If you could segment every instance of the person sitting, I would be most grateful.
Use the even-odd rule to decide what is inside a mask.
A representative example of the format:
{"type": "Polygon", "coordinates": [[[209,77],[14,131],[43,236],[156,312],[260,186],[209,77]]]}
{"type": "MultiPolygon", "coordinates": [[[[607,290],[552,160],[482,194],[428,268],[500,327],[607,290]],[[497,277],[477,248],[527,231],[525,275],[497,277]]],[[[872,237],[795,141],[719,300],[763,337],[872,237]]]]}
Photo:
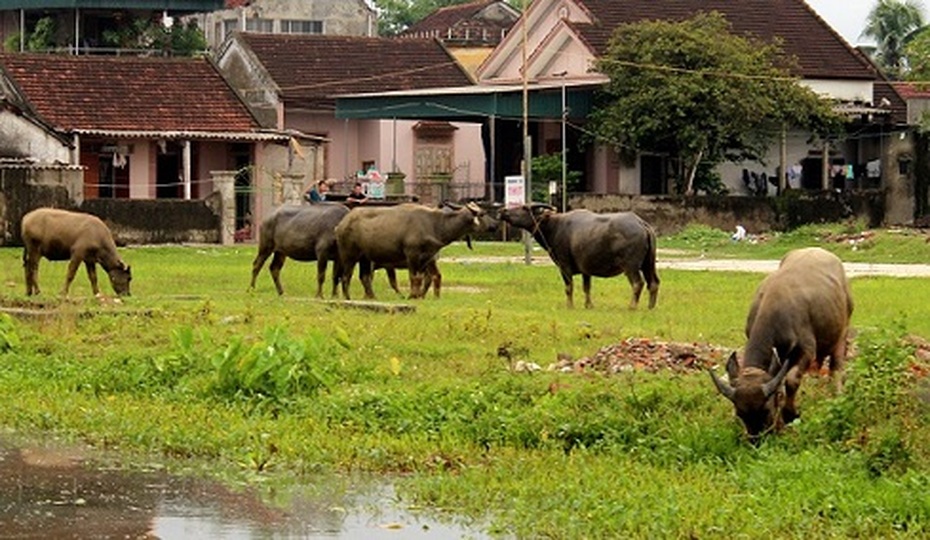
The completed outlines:
{"type": "Polygon", "coordinates": [[[363,191],[362,185],[360,182],[356,182],[354,185],[352,190],[346,198],[346,201],[349,202],[358,204],[366,202],[368,198],[363,191]]]}
{"type": "Polygon", "coordinates": [[[314,184],[305,194],[305,199],[312,204],[313,203],[317,203],[325,201],[329,186],[325,180],[320,180],[314,184]]]}

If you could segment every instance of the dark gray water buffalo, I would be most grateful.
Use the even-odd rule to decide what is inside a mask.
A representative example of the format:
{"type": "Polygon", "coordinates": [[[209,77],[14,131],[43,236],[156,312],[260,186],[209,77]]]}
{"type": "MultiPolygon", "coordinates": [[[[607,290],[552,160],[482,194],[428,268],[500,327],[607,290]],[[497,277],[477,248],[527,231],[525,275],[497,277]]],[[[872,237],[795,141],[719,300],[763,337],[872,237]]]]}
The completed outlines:
{"type": "Polygon", "coordinates": [[[79,266],[83,261],[94,295],[99,294],[96,270],[97,263],[106,271],[115,293],[121,296],[130,296],[131,269],[119,256],[111,231],[99,218],[90,214],[50,208],[39,208],[26,214],[21,221],[21,232],[24,244],[23,258],[27,296],[40,293],[37,279],[39,262],[42,256],[51,261],[70,260],[62,294],[67,294],[79,266]]]}
{"type": "Polygon", "coordinates": [[[574,210],[563,214],[557,213],[553,206],[538,204],[500,210],[501,220],[528,231],[547,252],[560,271],[564,283],[568,307],[573,307],[573,275],[582,274],[586,308],[593,307],[590,292],[592,277],[611,277],[624,273],[632,286],[631,310],[637,307],[644,284],[648,287],[650,296],[649,309],[655,308],[660,282],[656,270],[656,238],[652,227],[633,212],[599,214],[584,210],[574,210]]]}
{"type": "Polygon", "coordinates": [[[332,296],[337,294],[337,288],[341,270],[334,230],[336,226],[349,212],[349,208],[339,203],[320,203],[311,205],[290,205],[280,207],[263,221],[259,236],[258,252],[253,262],[252,275],[250,289],[254,289],[257,276],[268,257],[274,254],[269,269],[278,294],[283,294],[283,288],[280,281],[280,274],[287,257],[300,261],[317,261],[317,297],[321,299],[328,261],[334,261],[332,296]]]}
{"type": "Polygon", "coordinates": [[[392,268],[407,268],[410,275],[410,298],[418,298],[424,295],[423,279],[441,248],[475,231],[480,225],[479,217],[483,212],[475,205],[470,203],[458,210],[442,210],[421,205],[408,203],[389,207],[360,207],[353,210],[335,229],[343,273],[342,286],[344,298],[349,299],[349,287],[354,269],[357,263],[366,298],[375,298],[371,285],[373,269],[377,267],[392,268]]]}
{"type": "Polygon", "coordinates": [[[745,332],[748,339],[741,364],[734,351],[727,363],[728,382],[721,381],[712,370],[711,375],[716,388],[734,404],[737,416],[742,420],[751,439],[755,441],[765,432],[776,430],[800,416],[794,400],[803,375],[811,367],[819,367],[828,355],[831,359],[830,370],[838,393],[841,389],[848,331],[853,303],[842,262],[834,254],[819,248],[805,248],[789,252],[782,260],[777,270],[764,279],[757,290],[749,311],[745,332]]]}

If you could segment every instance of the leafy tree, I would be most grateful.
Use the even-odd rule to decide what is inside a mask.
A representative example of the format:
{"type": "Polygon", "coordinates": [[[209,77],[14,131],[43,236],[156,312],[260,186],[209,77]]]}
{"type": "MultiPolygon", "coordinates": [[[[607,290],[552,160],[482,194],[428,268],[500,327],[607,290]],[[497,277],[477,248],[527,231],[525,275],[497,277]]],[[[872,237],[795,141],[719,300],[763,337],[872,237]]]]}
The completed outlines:
{"type": "Polygon", "coordinates": [[[915,31],[923,27],[922,4],[917,0],[878,0],[868,16],[867,23],[862,35],[875,39],[877,43],[876,60],[887,72],[890,77],[901,77],[906,68],[904,51],[906,44],[915,31]]]}
{"type": "MultiPolygon", "coordinates": [[[[374,4],[379,13],[379,33],[384,36],[397,35],[438,9],[450,6],[472,2],[475,0],[374,0],[374,4]]],[[[517,0],[509,2],[519,7],[522,0],[517,0]]]]}
{"type": "Polygon", "coordinates": [[[912,81],[930,81],[930,27],[925,27],[915,32],[905,45],[904,54],[908,68],[905,74],[905,78],[912,81]]]}
{"type": "MultiPolygon", "coordinates": [[[[561,192],[562,168],[562,153],[552,153],[532,157],[531,164],[532,191],[532,201],[549,201],[549,182],[556,182],[561,192]]],[[[566,191],[570,193],[581,190],[582,172],[574,170],[566,170],[566,191]]]]}
{"type": "Polygon", "coordinates": [[[186,25],[174,24],[170,27],[163,24],[161,20],[149,18],[136,18],[118,29],[103,32],[103,42],[115,48],[126,49],[159,50],[178,56],[193,56],[207,49],[207,43],[205,37],[195,21],[191,21],[186,25]]]}
{"type": "Polygon", "coordinates": [[[40,51],[47,50],[55,46],[55,41],[56,25],[55,20],[51,17],[43,17],[37,21],[32,33],[28,35],[26,42],[26,49],[30,51],[40,51]]]}
{"type": "Polygon", "coordinates": [[[647,21],[620,26],[615,30],[606,53],[597,63],[596,69],[610,78],[591,116],[594,138],[601,142],[613,145],[624,153],[648,151],[669,155],[678,175],[679,191],[690,194],[697,190],[714,191],[718,188],[712,174],[698,174],[724,161],[760,160],[785,125],[797,126],[823,134],[839,130],[840,121],[828,102],[800,84],[790,73],[791,60],[783,55],[779,45],[733,35],[729,24],[720,13],[700,14],[681,22],[647,21]]]}

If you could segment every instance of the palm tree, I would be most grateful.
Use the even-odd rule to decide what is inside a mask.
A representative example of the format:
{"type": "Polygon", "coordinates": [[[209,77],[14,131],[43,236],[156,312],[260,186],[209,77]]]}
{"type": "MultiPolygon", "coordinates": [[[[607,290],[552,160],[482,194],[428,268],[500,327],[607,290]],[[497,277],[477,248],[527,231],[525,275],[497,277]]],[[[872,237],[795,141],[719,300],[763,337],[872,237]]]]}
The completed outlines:
{"type": "Polygon", "coordinates": [[[910,36],[924,26],[923,13],[923,6],[919,0],[879,0],[868,15],[867,24],[861,36],[875,39],[877,44],[877,60],[892,76],[899,77],[904,69],[904,47],[910,36]]]}

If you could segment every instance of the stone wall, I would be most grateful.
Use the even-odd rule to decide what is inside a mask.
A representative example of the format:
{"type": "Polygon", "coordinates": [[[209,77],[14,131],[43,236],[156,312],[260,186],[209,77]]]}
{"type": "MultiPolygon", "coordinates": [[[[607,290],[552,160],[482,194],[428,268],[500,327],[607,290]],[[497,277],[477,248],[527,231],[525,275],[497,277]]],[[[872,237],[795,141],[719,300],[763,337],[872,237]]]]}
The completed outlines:
{"type": "Polygon", "coordinates": [[[634,211],[654,226],[660,235],[675,234],[690,224],[700,224],[724,230],[734,230],[738,224],[753,233],[792,229],[806,224],[842,221],[848,219],[860,220],[869,227],[883,226],[885,219],[885,192],[875,190],[810,192],[794,190],[781,197],[720,197],[706,196],[684,197],[611,195],[577,195],[570,198],[570,208],[584,208],[597,212],[634,211]]]}
{"type": "Polygon", "coordinates": [[[204,200],[156,199],[145,200],[123,199],[90,199],[85,201],[78,210],[98,216],[109,226],[118,245],[137,244],[206,243],[220,243],[220,207],[218,196],[214,194],[204,200]]]}

